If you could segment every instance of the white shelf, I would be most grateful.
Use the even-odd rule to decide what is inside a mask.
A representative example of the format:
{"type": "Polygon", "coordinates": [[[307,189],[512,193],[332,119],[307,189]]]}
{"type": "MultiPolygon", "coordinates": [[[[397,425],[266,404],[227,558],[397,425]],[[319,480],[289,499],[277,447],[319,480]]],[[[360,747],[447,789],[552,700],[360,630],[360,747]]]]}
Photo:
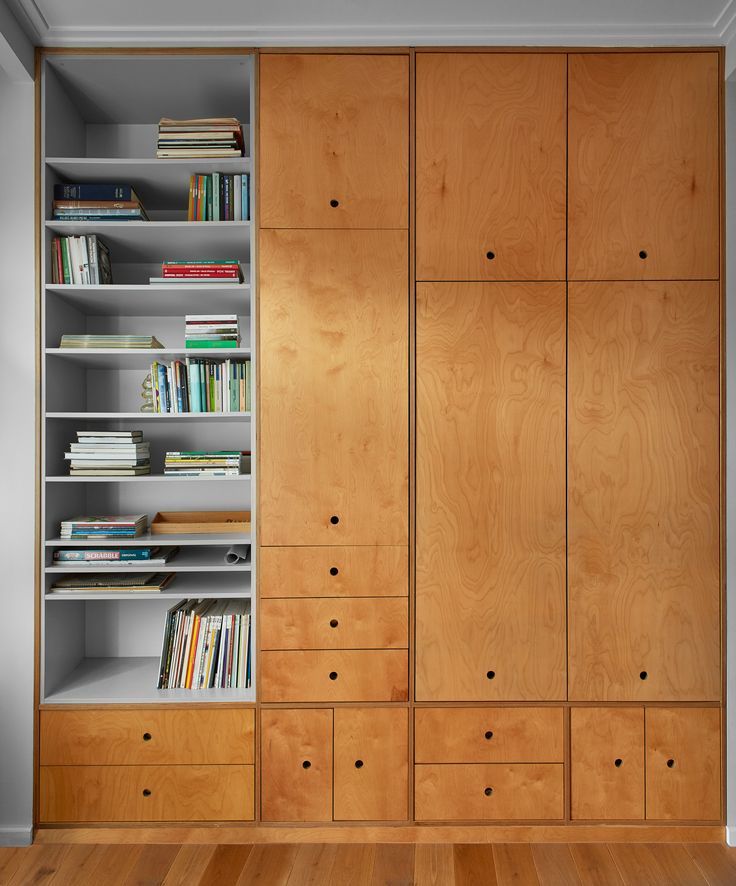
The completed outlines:
{"type": "MultiPolygon", "coordinates": [[[[205,572],[194,573],[188,572],[179,573],[165,590],[149,592],[86,592],[53,594],[50,590],[45,593],[45,599],[56,601],[84,600],[88,601],[109,600],[172,599],[201,598],[213,598],[233,599],[250,598],[251,594],[248,574],[241,572],[224,576],[222,572],[210,573],[209,581],[205,572]]],[[[165,573],[173,570],[165,566],[142,571],[165,573]]],[[[83,568],[71,571],[82,574],[94,574],[96,570],[83,568]]],[[[125,569],[121,568],[110,572],[129,572],[125,569]]],[[[103,572],[107,570],[97,570],[103,572]]]]}
{"type": "Polygon", "coordinates": [[[233,544],[252,544],[251,533],[234,533],[204,534],[155,534],[147,533],[132,539],[97,538],[65,539],[58,537],[49,538],[44,543],[46,547],[119,547],[168,545],[217,546],[229,546],[233,544]]]}
{"type": "Polygon", "coordinates": [[[47,483],[150,483],[155,482],[180,483],[184,482],[191,483],[212,482],[249,483],[251,479],[251,474],[242,474],[235,476],[201,477],[180,477],[169,475],[151,474],[140,476],[71,476],[67,475],[55,476],[49,476],[45,478],[47,483]]]}
{"type": "Polygon", "coordinates": [[[224,413],[220,412],[198,413],[152,413],[130,412],[47,412],[45,416],[48,419],[73,420],[78,421],[97,420],[116,420],[167,421],[171,420],[180,421],[222,421],[226,422],[247,420],[251,420],[251,412],[224,413]]]}
{"type": "MultiPolygon", "coordinates": [[[[62,284],[48,284],[45,288],[46,294],[61,298],[76,309],[87,315],[102,316],[169,316],[182,317],[186,314],[202,313],[205,303],[208,309],[220,313],[247,315],[250,310],[250,284],[208,284],[198,285],[186,284],[152,284],[89,286],[62,284]]],[[[248,268],[243,268],[244,274],[248,276],[248,268]]]]}
{"type": "Polygon", "coordinates": [[[171,348],[153,349],[111,348],[45,348],[46,357],[56,358],[82,365],[88,369],[149,369],[154,361],[168,361],[187,358],[220,360],[232,359],[245,359],[251,356],[250,348],[194,349],[171,348]]]}
{"type": "MultiPolygon", "coordinates": [[[[177,572],[206,572],[249,573],[251,569],[251,559],[228,565],[224,560],[225,549],[208,549],[202,550],[195,547],[183,547],[164,567],[154,567],[156,571],[177,572]]],[[[130,560],[123,563],[103,561],[103,565],[93,567],[81,566],[71,561],[66,565],[53,565],[45,568],[46,574],[94,572],[149,572],[153,569],[143,561],[137,561],[135,566],[130,560]]],[[[170,545],[161,542],[161,547],[170,545]]],[[[151,596],[161,597],[160,593],[151,596]]],[[[54,594],[54,599],[60,598],[54,594]]]]}
{"type": "Polygon", "coordinates": [[[160,662],[158,657],[130,657],[126,658],[86,658],[65,678],[60,686],[44,698],[43,702],[49,704],[83,703],[96,704],[132,703],[231,702],[255,702],[255,688],[236,690],[218,689],[196,690],[157,690],[160,662]]]}

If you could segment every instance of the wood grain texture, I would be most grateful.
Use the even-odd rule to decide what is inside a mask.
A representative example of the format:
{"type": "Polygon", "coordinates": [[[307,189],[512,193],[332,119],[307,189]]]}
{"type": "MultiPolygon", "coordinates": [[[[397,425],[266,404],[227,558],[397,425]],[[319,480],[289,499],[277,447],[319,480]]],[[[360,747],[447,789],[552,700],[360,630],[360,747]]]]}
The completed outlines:
{"type": "Polygon", "coordinates": [[[95,850],[92,860],[93,866],[88,876],[79,877],[75,871],[73,882],[75,886],[99,886],[103,884],[111,886],[117,886],[126,882],[130,874],[135,868],[143,850],[143,846],[131,845],[99,845],[94,846],[95,850]]]}
{"type": "Polygon", "coordinates": [[[262,651],[261,656],[261,701],[266,702],[382,702],[408,700],[408,653],[402,650],[307,650],[303,651],[262,651]]]}
{"type": "Polygon", "coordinates": [[[500,283],[492,284],[418,284],[417,289],[417,483],[416,696],[418,701],[557,700],[565,697],[565,285],[553,283],[500,283]]]}
{"type": "Polygon", "coordinates": [[[263,228],[408,228],[409,100],[409,56],[339,54],[325,55],[292,54],[260,56],[259,188],[260,222],[263,228]]]}
{"type": "Polygon", "coordinates": [[[455,886],[496,886],[497,882],[495,872],[493,849],[492,845],[474,844],[457,844],[453,846],[454,869],[454,878],[455,886]]]}
{"type": "Polygon", "coordinates": [[[683,847],[674,845],[664,846],[650,846],[646,844],[634,845],[620,845],[612,844],[608,847],[626,886],[639,886],[643,883],[653,886],[704,886],[707,882],[683,847]]]}
{"type": "Polygon", "coordinates": [[[394,546],[339,546],[265,547],[259,549],[259,582],[261,598],[314,597],[345,597],[408,596],[408,547],[394,546]]]}
{"type": "Polygon", "coordinates": [[[509,708],[415,708],[415,763],[464,763],[563,762],[564,758],[563,708],[531,707],[509,708]]]}
{"type": "Polygon", "coordinates": [[[412,844],[377,844],[375,848],[374,865],[371,886],[414,886],[415,848],[412,844]]]}
{"type": "Polygon", "coordinates": [[[253,766],[212,765],[192,766],[67,766],[40,766],[40,801],[39,817],[41,822],[91,822],[204,821],[251,820],[253,816],[254,774],[253,766]]]}
{"type": "MultiPolygon", "coordinates": [[[[139,886],[139,884],[161,884],[167,875],[178,853],[178,847],[169,845],[153,845],[143,847],[137,861],[124,882],[125,886],[139,886]]],[[[223,847],[227,849],[241,849],[241,847],[223,847]]]]}
{"type": "Polygon", "coordinates": [[[429,844],[415,847],[415,856],[414,886],[445,886],[445,884],[452,883],[454,878],[453,846],[448,844],[429,844]]]}
{"type": "Polygon", "coordinates": [[[607,845],[600,843],[572,843],[570,849],[581,879],[585,886],[621,886],[623,882],[615,862],[607,845]]]}
{"type": "Polygon", "coordinates": [[[415,816],[417,821],[457,821],[562,819],[564,815],[563,800],[563,766],[559,764],[423,764],[415,766],[415,816]]]}
{"type": "Polygon", "coordinates": [[[215,850],[215,846],[199,845],[181,846],[163,882],[163,886],[189,886],[193,883],[198,883],[207,868],[215,850]]]}
{"type": "Polygon", "coordinates": [[[408,648],[408,603],[407,598],[374,598],[265,599],[261,602],[259,630],[262,650],[313,649],[388,649],[408,648]]]}
{"type": "Polygon", "coordinates": [[[572,818],[596,820],[618,819],[627,820],[643,819],[645,814],[644,708],[586,708],[571,709],[571,762],[572,818]]]}
{"type": "Polygon", "coordinates": [[[531,851],[537,874],[541,886],[583,886],[568,844],[532,844],[531,851]]]}
{"type": "Polygon", "coordinates": [[[332,821],[333,745],[333,710],[298,710],[261,710],[261,816],[263,821],[332,821]]]}
{"type": "Polygon", "coordinates": [[[199,881],[198,886],[219,886],[226,883],[234,883],[241,875],[244,870],[253,847],[247,844],[246,846],[217,846],[210,859],[199,881]]]}
{"type": "Polygon", "coordinates": [[[329,886],[343,886],[347,884],[354,886],[371,886],[374,864],[375,846],[367,844],[350,844],[336,847],[335,856],[328,878],[324,882],[329,886]]]}
{"type": "Polygon", "coordinates": [[[12,877],[7,881],[10,886],[28,886],[28,884],[47,884],[51,882],[60,869],[71,847],[61,845],[53,846],[37,846],[33,845],[24,850],[21,861],[12,877]]]}
{"type": "Polygon", "coordinates": [[[718,283],[665,283],[571,283],[569,290],[569,672],[571,700],[599,701],[717,701],[721,696],[719,549],[719,356],[718,283]]]}
{"type": "Polygon", "coordinates": [[[312,844],[299,846],[288,882],[289,886],[324,886],[325,882],[328,877],[336,856],[337,846],[330,844],[312,844]]]}
{"type": "Polygon", "coordinates": [[[408,238],[403,231],[262,231],[260,238],[260,498],[260,542],[264,545],[331,545],[364,544],[406,545],[408,538],[408,238]]]}
{"type": "Polygon", "coordinates": [[[417,56],[417,177],[416,192],[417,280],[565,280],[566,193],[566,58],[564,54],[523,54],[440,53],[417,56]]]}
{"type": "Polygon", "coordinates": [[[282,886],[286,886],[298,851],[298,846],[293,844],[282,844],[278,845],[255,845],[237,882],[237,886],[282,886]]]}
{"type": "Polygon", "coordinates": [[[687,844],[685,848],[689,856],[693,859],[710,886],[731,886],[736,880],[736,850],[725,846],[721,843],[708,844],[710,845],[687,844]]]}
{"type": "Polygon", "coordinates": [[[526,886],[538,886],[539,882],[530,845],[504,843],[494,846],[494,861],[498,886],[514,886],[522,884],[526,886]]]}
{"type": "Polygon", "coordinates": [[[717,51],[710,53],[577,53],[569,55],[569,274],[571,279],[595,280],[719,278],[719,65],[717,51]]]}
{"type": "Polygon", "coordinates": [[[409,769],[408,722],[408,710],[404,708],[380,709],[339,708],[334,710],[334,820],[339,821],[405,821],[408,817],[408,773],[409,769]]]}
{"type": "Polygon", "coordinates": [[[173,710],[138,709],[123,710],[83,709],[64,711],[41,711],[40,716],[40,765],[58,765],[199,764],[241,764],[254,762],[254,709],[220,709],[197,710],[189,709],[173,710]]]}
{"type": "Polygon", "coordinates": [[[721,723],[720,710],[713,708],[647,708],[646,713],[646,814],[648,819],[665,820],[719,820],[721,816],[721,723]]]}

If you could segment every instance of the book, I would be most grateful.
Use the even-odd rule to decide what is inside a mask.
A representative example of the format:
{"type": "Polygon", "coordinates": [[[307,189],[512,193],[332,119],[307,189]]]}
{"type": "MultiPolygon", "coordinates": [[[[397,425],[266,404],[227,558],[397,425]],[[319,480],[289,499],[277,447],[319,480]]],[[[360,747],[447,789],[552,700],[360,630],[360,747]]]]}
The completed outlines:
{"type": "Polygon", "coordinates": [[[108,537],[112,538],[125,537],[138,537],[148,528],[148,517],[144,514],[138,515],[124,515],[116,516],[110,515],[74,517],[60,522],[60,538],[77,538],[108,537]]]}
{"type": "Polygon", "coordinates": [[[116,348],[149,349],[161,349],[165,346],[154,336],[132,335],[81,334],[80,334],[66,334],[61,337],[60,348],[95,348],[99,349],[116,348]]]}
{"type": "Polygon", "coordinates": [[[50,588],[51,593],[72,593],[87,592],[91,593],[146,592],[160,592],[170,584],[175,577],[175,573],[148,572],[150,573],[78,574],[66,576],[55,581],[50,588]]]}
{"type": "Polygon", "coordinates": [[[148,556],[135,556],[139,552],[134,549],[86,551],[86,550],[54,552],[53,560],[55,564],[63,566],[69,564],[75,568],[96,569],[102,568],[106,569],[130,566],[163,567],[180,552],[178,546],[158,547],[139,549],[148,556]],[[56,556],[60,554],[79,554],[75,557],[69,556],[56,556]],[[100,555],[109,554],[114,555],[108,557],[100,555]]]}
{"type": "Polygon", "coordinates": [[[68,201],[72,200],[89,201],[120,201],[133,202],[137,204],[142,203],[131,185],[94,183],[86,184],[61,183],[55,184],[53,194],[54,200],[68,201]]]}
{"type": "MultiPolygon", "coordinates": [[[[93,549],[62,549],[53,551],[53,561],[62,563],[83,561],[88,562],[106,561],[121,562],[144,562],[150,560],[166,549],[154,545],[154,547],[124,548],[117,549],[113,548],[93,549]]],[[[171,550],[179,550],[175,548],[171,550]]]]}

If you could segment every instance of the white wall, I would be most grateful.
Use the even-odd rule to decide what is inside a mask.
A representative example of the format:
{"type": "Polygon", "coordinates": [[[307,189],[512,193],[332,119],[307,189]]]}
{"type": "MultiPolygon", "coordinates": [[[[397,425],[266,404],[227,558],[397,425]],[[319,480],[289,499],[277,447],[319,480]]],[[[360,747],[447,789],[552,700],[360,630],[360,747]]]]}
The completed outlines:
{"type": "Polygon", "coordinates": [[[0,200],[0,687],[0,844],[20,845],[31,839],[33,783],[34,548],[35,466],[35,353],[34,158],[34,94],[32,82],[14,82],[0,69],[0,171],[2,196],[0,200]]]}

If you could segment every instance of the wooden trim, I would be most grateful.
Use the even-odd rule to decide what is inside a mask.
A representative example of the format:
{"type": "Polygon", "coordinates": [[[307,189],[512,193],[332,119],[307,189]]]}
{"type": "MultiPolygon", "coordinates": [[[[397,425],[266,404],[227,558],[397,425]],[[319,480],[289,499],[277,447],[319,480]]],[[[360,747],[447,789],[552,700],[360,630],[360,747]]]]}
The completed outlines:
{"type": "Polygon", "coordinates": [[[409,313],[408,336],[409,357],[408,362],[409,456],[408,460],[409,472],[409,572],[408,577],[409,633],[408,637],[409,651],[409,744],[408,813],[410,820],[414,820],[414,717],[416,656],[416,297],[416,95],[416,56],[412,49],[409,59],[409,282],[407,297],[409,313]]]}
{"type": "Polygon", "coordinates": [[[720,372],[720,490],[719,512],[720,556],[721,673],[722,684],[721,697],[721,814],[725,819],[728,767],[727,740],[728,667],[727,656],[727,541],[726,509],[727,505],[726,467],[727,451],[727,392],[726,323],[725,301],[726,295],[726,198],[725,194],[726,178],[725,78],[725,47],[719,47],[719,174],[720,226],[720,289],[719,312],[720,350],[719,356],[720,372]]]}
{"type": "Polygon", "coordinates": [[[33,708],[33,785],[32,818],[34,828],[38,821],[39,808],[40,724],[39,709],[40,691],[41,629],[42,584],[42,558],[44,554],[42,545],[41,500],[43,487],[42,466],[42,416],[41,387],[43,351],[41,337],[42,293],[41,283],[42,277],[42,221],[41,164],[42,151],[41,138],[41,88],[42,54],[37,46],[34,53],[34,247],[35,255],[34,270],[35,306],[34,310],[35,340],[35,429],[34,438],[35,456],[34,523],[34,634],[33,643],[34,653],[33,676],[34,691],[33,708]]]}

